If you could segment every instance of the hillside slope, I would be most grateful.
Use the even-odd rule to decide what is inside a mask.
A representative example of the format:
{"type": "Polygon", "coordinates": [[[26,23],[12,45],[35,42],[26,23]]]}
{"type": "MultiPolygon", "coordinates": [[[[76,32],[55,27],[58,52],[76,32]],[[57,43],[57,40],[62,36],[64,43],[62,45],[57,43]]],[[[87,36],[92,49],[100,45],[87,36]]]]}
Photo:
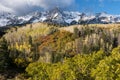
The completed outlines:
{"type": "MultiPolygon", "coordinates": [[[[29,24],[24,26],[20,26],[12,27],[8,30],[6,32],[0,40],[0,60],[2,60],[0,63],[0,80],[1,78],[2,80],[1,75],[6,79],[10,79],[14,78],[22,80],[27,79],[34,80],[38,79],[43,80],[55,80],[60,79],[64,80],[68,79],[72,80],[74,79],[93,80],[98,77],[100,73],[110,74],[106,72],[108,71],[103,71],[104,68],[98,68],[102,66],[105,67],[110,66],[114,65],[119,64],[119,57],[118,59],[119,53],[118,55],[120,48],[119,50],[120,40],[120,28],[119,24],[108,24],[106,25],[102,24],[78,25],[74,25],[66,27],[62,27],[44,23],[35,23],[33,24],[29,24]],[[104,65],[104,63],[108,63],[107,62],[109,63],[105,66],[104,65]],[[108,64],[111,64],[111,62],[115,63],[111,65],[108,64]],[[114,61],[115,58],[118,61],[114,61]],[[11,75],[10,72],[14,72],[11,75]],[[109,62],[109,58],[111,59],[109,62]],[[65,76],[62,75],[65,74],[65,76]],[[103,63],[101,62],[104,61],[103,63]]],[[[115,66],[114,70],[112,67],[113,72],[111,74],[116,72],[114,71],[118,70],[115,66]]],[[[102,75],[103,79],[104,77],[108,79],[109,78],[104,76],[106,75],[102,75]]],[[[117,73],[113,76],[119,75],[119,73],[117,73]]],[[[116,77],[112,77],[113,80],[116,77]]],[[[107,70],[109,71],[108,67],[107,70]]],[[[119,66],[116,67],[119,68],[119,66]]]]}

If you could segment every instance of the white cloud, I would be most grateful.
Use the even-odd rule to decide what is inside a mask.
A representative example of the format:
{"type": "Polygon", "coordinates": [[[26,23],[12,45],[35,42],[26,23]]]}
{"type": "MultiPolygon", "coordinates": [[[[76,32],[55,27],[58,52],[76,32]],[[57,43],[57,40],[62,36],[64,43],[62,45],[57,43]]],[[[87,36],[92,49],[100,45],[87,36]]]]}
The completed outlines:
{"type": "Polygon", "coordinates": [[[75,0],[0,0],[0,12],[4,11],[5,12],[10,12],[18,14],[22,14],[30,12],[39,8],[40,9],[48,9],[52,8],[56,6],[58,6],[62,8],[68,7],[69,6],[73,4],[75,0]]]}
{"type": "Polygon", "coordinates": [[[4,6],[0,4],[0,12],[4,12],[2,13],[6,12],[10,12],[15,13],[13,12],[15,11],[10,8],[4,6]]]}

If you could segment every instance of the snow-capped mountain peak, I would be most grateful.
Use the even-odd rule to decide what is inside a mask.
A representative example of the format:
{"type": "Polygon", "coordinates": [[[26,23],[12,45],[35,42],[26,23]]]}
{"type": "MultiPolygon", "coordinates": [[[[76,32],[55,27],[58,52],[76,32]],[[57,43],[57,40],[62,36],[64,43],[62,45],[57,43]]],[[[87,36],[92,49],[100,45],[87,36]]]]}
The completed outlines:
{"type": "Polygon", "coordinates": [[[82,13],[75,11],[63,11],[57,7],[49,11],[38,11],[22,16],[16,16],[10,13],[5,13],[0,15],[0,27],[7,26],[13,26],[25,24],[29,23],[42,22],[47,22],[64,25],[78,24],[82,24],[84,23],[88,24],[103,23],[119,23],[120,21],[120,15],[111,15],[104,12],[102,13],[98,13],[94,15],[88,15],[84,13],[82,13]]]}

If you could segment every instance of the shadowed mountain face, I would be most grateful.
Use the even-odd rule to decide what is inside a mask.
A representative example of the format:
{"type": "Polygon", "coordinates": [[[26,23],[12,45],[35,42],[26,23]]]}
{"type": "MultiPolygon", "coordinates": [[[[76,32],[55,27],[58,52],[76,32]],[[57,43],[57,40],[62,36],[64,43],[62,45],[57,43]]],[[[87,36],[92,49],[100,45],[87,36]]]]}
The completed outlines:
{"type": "Polygon", "coordinates": [[[120,21],[120,15],[111,15],[104,13],[98,13],[94,15],[87,15],[84,13],[77,12],[67,11],[63,11],[60,9],[56,7],[56,8],[53,9],[49,11],[45,11],[41,12],[37,11],[24,16],[17,16],[10,13],[7,13],[0,15],[0,27],[9,26],[23,25],[29,23],[44,22],[52,23],[55,24],[66,25],[81,24],[97,24],[95,23],[100,24],[115,23],[119,23],[120,21]]]}

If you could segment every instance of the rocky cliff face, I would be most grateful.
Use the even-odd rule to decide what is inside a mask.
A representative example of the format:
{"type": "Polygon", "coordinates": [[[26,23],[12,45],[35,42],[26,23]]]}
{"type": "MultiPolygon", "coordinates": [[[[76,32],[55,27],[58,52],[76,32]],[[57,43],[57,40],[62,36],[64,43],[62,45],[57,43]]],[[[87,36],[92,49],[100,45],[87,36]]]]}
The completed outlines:
{"type": "Polygon", "coordinates": [[[77,12],[67,11],[63,11],[58,8],[55,8],[49,11],[45,11],[41,12],[37,11],[24,16],[17,16],[10,13],[5,13],[1,15],[0,16],[0,27],[11,26],[21,25],[29,23],[44,22],[48,22],[56,24],[66,25],[81,24],[100,24],[115,23],[119,23],[120,21],[120,15],[112,15],[105,13],[98,13],[94,15],[87,15],[84,13],[77,12]]]}

